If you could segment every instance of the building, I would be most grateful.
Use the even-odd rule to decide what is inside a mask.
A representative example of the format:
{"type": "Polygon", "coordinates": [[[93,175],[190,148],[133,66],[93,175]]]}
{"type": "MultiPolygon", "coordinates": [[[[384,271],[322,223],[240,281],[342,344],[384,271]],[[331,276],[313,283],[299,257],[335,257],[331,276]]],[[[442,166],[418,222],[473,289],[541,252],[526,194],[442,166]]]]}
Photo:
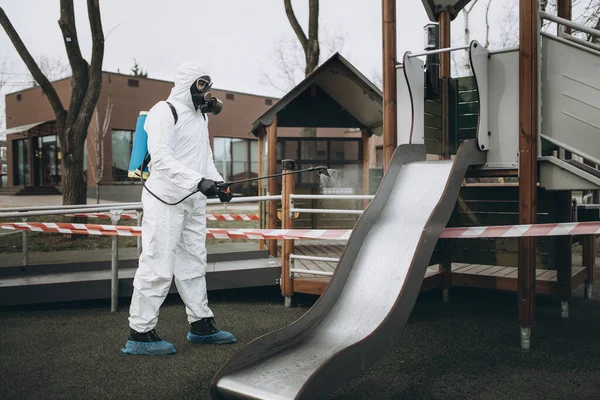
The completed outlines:
{"type": "MultiPolygon", "coordinates": [[[[56,193],[60,190],[63,175],[61,161],[60,145],[53,113],[47,98],[40,87],[33,87],[6,95],[6,160],[7,168],[5,185],[17,194],[56,193]]],[[[104,144],[103,176],[100,180],[102,199],[135,201],[140,199],[140,182],[127,176],[130,156],[136,122],[140,111],[149,110],[156,102],[166,99],[174,83],[172,82],[103,71],[102,89],[97,105],[97,113],[101,126],[110,99],[113,107],[104,144]]],[[[278,98],[241,93],[219,89],[213,89],[214,94],[224,102],[224,109],[219,115],[210,117],[209,129],[215,162],[219,171],[226,180],[235,180],[258,176],[258,144],[255,136],[250,134],[252,122],[276,102],[278,98]]],[[[96,185],[95,173],[97,157],[93,140],[95,123],[94,117],[89,127],[85,150],[87,183],[89,196],[94,198],[96,185]]],[[[345,129],[321,128],[317,130],[317,137],[329,139],[322,141],[327,148],[330,139],[360,137],[360,132],[350,133],[345,129]]],[[[66,78],[52,83],[63,103],[68,106],[71,92],[71,78],[66,78]]],[[[291,138],[299,136],[299,128],[282,128],[279,136],[291,138]]],[[[256,185],[245,185],[234,188],[244,194],[256,193],[256,185]]]]}

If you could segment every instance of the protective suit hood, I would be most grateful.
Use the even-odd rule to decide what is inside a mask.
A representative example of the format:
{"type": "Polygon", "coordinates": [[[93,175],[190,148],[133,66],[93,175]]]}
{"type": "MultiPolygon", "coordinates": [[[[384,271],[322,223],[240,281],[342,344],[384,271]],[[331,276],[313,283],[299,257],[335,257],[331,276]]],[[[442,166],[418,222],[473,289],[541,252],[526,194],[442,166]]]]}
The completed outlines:
{"type": "Polygon", "coordinates": [[[176,101],[195,111],[190,90],[191,85],[200,77],[208,74],[202,65],[196,62],[190,61],[186,61],[179,66],[176,72],[175,86],[172,89],[167,101],[176,101]]]}

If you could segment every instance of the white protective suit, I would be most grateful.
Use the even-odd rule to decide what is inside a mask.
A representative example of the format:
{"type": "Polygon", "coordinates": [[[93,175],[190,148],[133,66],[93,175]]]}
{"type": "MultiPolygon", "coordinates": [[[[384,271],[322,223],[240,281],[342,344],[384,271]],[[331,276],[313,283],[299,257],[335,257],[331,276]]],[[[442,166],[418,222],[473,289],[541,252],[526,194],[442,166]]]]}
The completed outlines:
{"type": "MultiPolygon", "coordinates": [[[[144,189],[142,193],[143,212],[142,235],[143,249],[134,281],[134,291],[130,308],[130,327],[140,333],[146,332],[156,327],[160,307],[168,293],[174,276],[178,292],[185,304],[189,323],[214,315],[208,306],[205,276],[207,266],[205,241],[206,231],[206,197],[201,193],[196,193],[177,205],[171,206],[162,203],[144,189]]],[[[223,181],[215,166],[209,141],[208,124],[200,112],[195,110],[189,89],[198,77],[206,75],[199,64],[185,61],[177,70],[176,81],[168,100],[176,109],[178,116],[176,125],[171,110],[166,102],[158,102],[148,113],[144,127],[148,135],[148,149],[151,156],[150,177],[145,184],[151,191],[166,202],[173,203],[195,191],[202,178],[223,181]]]]}

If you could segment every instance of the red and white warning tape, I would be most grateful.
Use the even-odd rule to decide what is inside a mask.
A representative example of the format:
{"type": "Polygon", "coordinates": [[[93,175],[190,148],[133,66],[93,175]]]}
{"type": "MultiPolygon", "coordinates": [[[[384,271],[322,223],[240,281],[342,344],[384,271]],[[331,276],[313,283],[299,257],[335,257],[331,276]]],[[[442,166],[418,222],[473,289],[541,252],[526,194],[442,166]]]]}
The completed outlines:
{"type": "MultiPolygon", "coordinates": [[[[210,221],[256,221],[260,220],[260,216],[257,214],[207,214],[206,219],[210,221]]],[[[66,216],[75,217],[102,218],[108,219],[112,217],[110,213],[77,213],[75,214],[69,214],[66,216]]],[[[123,213],[125,214],[121,214],[121,219],[134,219],[138,217],[134,214],[127,214],[123,213]]]]}
{"type": "Polygon", "coordinates": [[[210,221],[256,221],[260,220],[260,214],[207,214],[206,219],[210,221]]]}
{"type": "MultiPolygon", "coordinates": [[[[600,222],[581,222],[575,223],[544,224],[461,228],[446,228],[441,234],[440,238],[503,238],[582,235],[600,235],[600,222]]],[[[208,229],[207,238],[230,239],[307,239],[348,240],[352,230],[334,230],[268,229],[208,229]]],[[[11,230],[25,230],[29,231],[80,234],[117,236],[141,236],[141,227],[135,226],[58,223],[46,223],[36,222],[26,223],[16,222],[14,223],[0,223],[0,228],[11,230]]]]}
{"type": "MultiPolygon", "coordinates": [[[[207,238],[228,239],[311,239],[338,240],[348,240],[351,230],[296,230],[278,229],[274,230],[264,229],[208,229],[207,238]]],[[[0,228],[11,230],[22,230],[38,232],[47,232],[73,234],[103,235],[110,236],[141,236],[141,227],[135,226],[104,225],[68,223],[45,223],[37,222],[25,223],[18,222],[14,223],[0,223],[0,228]]]]}
{"type": "Polygon", "coordinates": [[[504,238],[527,237],[558,236],[589,235],[600,235],[600,222],[576,222],[574,223],[561,223],[547,224],[525,225],[499,226],[460,228],[446,228],[440,237],[443,238],[504,238]]]}

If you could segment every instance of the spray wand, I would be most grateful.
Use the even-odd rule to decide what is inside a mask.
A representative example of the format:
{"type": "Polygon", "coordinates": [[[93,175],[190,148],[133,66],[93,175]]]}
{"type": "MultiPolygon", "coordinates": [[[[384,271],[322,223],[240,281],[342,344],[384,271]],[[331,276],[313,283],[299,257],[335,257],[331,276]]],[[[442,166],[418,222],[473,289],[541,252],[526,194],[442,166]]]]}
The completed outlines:
{"type": "MultiPolygon", "coordinates": [[[[255,181],[282,176],[284,175],[297,174],[304,172],[309,172],[316,171],[319,175],[330,176],[327,171],[327,167],[323,166],[318,166],[305,169],[276,174],[253,178],[251,178],[235,181],[231,181],[219,183],[216,183],[217,191],[223,193],[230,193],[230,189],[229,186],[236,184],[255,181]]],[[[180,203],[192,195],[199,192],[200,190],[194,191],[183,198],[177,202],[171,203],[165,201],[148,189],[145,184],[143,177],[141,178],[143,186],[150,194],[163,203],[167,205],[176,205],[180,203]]],[[[141,170],[143,171],[144,165],[141,170]]]]}
{"type": "Polygon", "coordinates": [[[253,178],[244,179],[242,180],[225,182],[217,184],[217,189],[228,190],[231,185],[255,181],[282,176],[284,175],[297,174],[304,172],[309,172],[316,171],[320,175],[324,175],[328,177],[330,176],[327,171],[327,167],[323,166],[319,166],[317,167],[313,167],[305,169],[299,170],[283,173],[276,174],[253,178]]]}

